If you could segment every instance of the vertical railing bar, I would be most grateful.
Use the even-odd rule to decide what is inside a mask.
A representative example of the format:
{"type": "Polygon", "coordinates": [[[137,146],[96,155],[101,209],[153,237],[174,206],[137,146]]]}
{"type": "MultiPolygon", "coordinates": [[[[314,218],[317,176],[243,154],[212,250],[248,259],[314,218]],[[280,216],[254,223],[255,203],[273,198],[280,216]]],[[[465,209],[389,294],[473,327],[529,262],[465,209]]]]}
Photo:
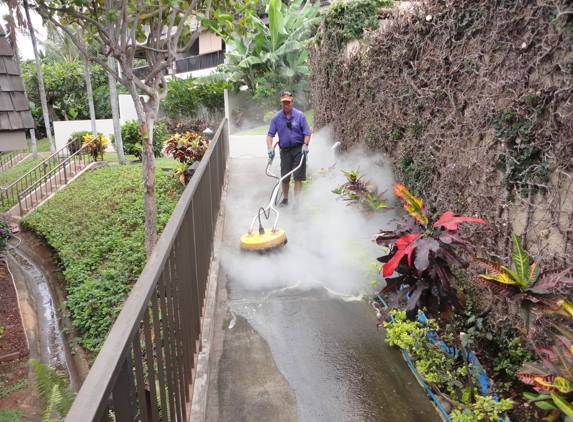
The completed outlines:
{"type": "MultiPolygon", "coordinates": [[[[166,324],[168,329],[167,337],[168,343],[166,350],[166,358],[167,376],[169,387],[170,404],[173,406],[171,415],[172,419],[176,413],[177,419],[181,419],[179,391],[175,386],[175,380],[178,378],[177,373],[177,362],[175,346],[176,343],[174,325],[175,313],[173,306],[172,295],[174,294],[171,283],[171,261],[168,257],[162,277],[165,284],[165,294],[166,316],[163,321],[167,320],[166,324]]],[[[164,327],[164,335],[166,334],[164,327]]]]}
{"type": "Polygon", "coordinates": [[[185,403],[186,405],[188,394],[186,393],[188,381],[185,371],[184,354],[185,346],[184,341],[185,335],[182,323],[184,316],[181,298],[182,293],[181,278],[183,276],[182,271],[177,262],[176,256],[182,254],[182,250],[176,248],[177,241],[171,251],[171,255],[169,259],[171,271],[171,277],[170,277],[172,289],[175,293],[172,297],[173,307],[175,310],[173,322],[175,326],[175,341],[174,346],[177,352],[176,356],[177,360],[177,376],[178,380],[177,385],[179,389],[180,404],[182,411],[183,420],[187,419],[185,403]]]}
{"type": "Polygon", "coordinates": [[[159,279],[160,293],[160,305],[162,325],[162,335],[164,359],[165,378],[166,394],[167,402],[170,418],[173,418],[175,409],[172,385],[171,369],[172,361],[170,352],[169,337],[168,313],[167,304],[167,296],[169,293],[167,290],[165,280],[165,267],[159,279]]]}
{"type": "MultiPolygon", "coordinates": [[[[127,373],[129,384],[131,402],[132,414],[132,420],[136,420],[138,413],[137,398],[135,381],[133,372],[133,368],[132,357],[130,351],[126,357],[127,363],[127,373]]],[[[130,350],[133,351],[133,349],[130,350]]]]}
{"type": "MultiPolygon", "coordinates": [[[[196,334],[194,328],[193,321],[194,315],[192,280],[189,276],[191,274],[190,259],[183,259],[183,254],[179,254],[179,268],[181,268],[181,280],[177,280],[182,287],[182,301],[192,306],[184,306],[185,336],[184,338],[185,342],[184,361],[185,373],[189,379],[189,383],[193,382],[192,377],[192,370],[194,366],[195,342],[194,342],[196,334]]],[[[191,240],[189,236],[189,219],[188,217],[183,220],[181,227],[180,235],[178,235],[176,240],[179,244],[179,250],[190,252],[192,250],[189,245],[191,240]]],[[[191,213],[187,210],[187,216],[191,213]]]]}
{"type": "Polygon", "coordinates": [[[165,391],[166,384],[165,386],[164,368],[165,368],[163,356],[163,344],[160,326],[159,313],[162,313],[162,319],[163,315],[161,304],[163,294],[161,293],[162,287],[161,276],[158,285],[159,290],[158,295],[153,293],[152,298],[153,322],[154,326],[157,361],[157,370],[159,385],[159,390],[162,416],[164,416],[164,412],[168,412],[168,406],[165,391]]]}
{"type": "Polygon", "coordinates": [[[140,420],[143,422],[148,422],[148,417],[147,411],[148,405],[147,398],[145,392],[145,387],[144,370],[142,357],[142,353],[140,341],[140,333],[141,332],[137,331],[133,343],[133,351],[135,364],[136,378],[136,385],[138,396],[139,410],[140,420]]]}
{"type": "Polygon", "coordinates": [[[116,420],[123,421],[129,421],[133,420],[132,407],[131,389],[128,372],[130,371],[128,364],[129,361],[127,355],[123,361],[117,380],[112,392],[114,411],[116,416],[116,420]]]}
{"type": "MultiPolygon", "coordinates": [[[[153,343],[151,337],[151,327],[149,313],[149,308],[144,314],[143,318],[144,324],[145,343],[147,360],[148,374],[149,379],[150,399],[152,422],[159,422],[159,417],[157,403],[156,375],[153,343]]],[[[151,304],[152,308],[157,305],[156,301],[152,301],[154,296],[156,299],[156,294],[153,294],[151,304]]]]}
{"type": "Polygon", "coordinates": [[[200,251],[201,239],[199,238],[201,229],[201,224],[197,224],[200,219],[200,214],[198,211],[199,205],[202,199],[203,199],[200,194],[200,185],[198,185],[191,206],[194,236],[193,235],[194,265],[194,276],[192,280],[194,285],[195,295],[193,299],[196,309],[195,313],[199,318],[194,319],[195,330],[196,334],[201,332],[200,321],[201,306],[200,305],[200,280],[199,282],[200,274],[200,251]]]}

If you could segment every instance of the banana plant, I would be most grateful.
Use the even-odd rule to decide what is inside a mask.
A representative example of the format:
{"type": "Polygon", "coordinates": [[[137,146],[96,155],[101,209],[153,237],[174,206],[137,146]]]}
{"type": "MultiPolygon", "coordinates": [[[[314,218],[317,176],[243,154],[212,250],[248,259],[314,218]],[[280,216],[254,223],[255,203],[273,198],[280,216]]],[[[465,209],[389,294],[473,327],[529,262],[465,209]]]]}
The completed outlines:
{"type": "Polygon", "coordinates": [[[501,298],[515,302],[519,307],[521,315],[524,321],[524,331],[530,340],[535,333],[537,320],[544,314],[558,314],[569,317],[573,317],[573,304],[564,297],[554,294],[550,290],[561,284],[573,284],[573,280],[565,277],[570,268],[556,270],[556,269],[541,272],[538,263],[530,264],[530,258],[527,252],[523,249],[518,236],[512,232],[513,251],[511,258],[512,264],[511,268],[484,259],[476,258],[476,261],[485,266],[490,274],[482,274],[477,278],[496,295],[501,298]]]}
{"type": "Polygon", "coordinates": [[[465,222],[488,224],[484,220],[472,217],[457,216],[451,211],[446,211],[433,223],[424,210],[423,201],[415,197],[403,185],[397,184],[392,186],[396,195],[404,201],[404,207],[408,214],[405,218],[391,220],[390,223],[397,223],[397,229],[389,231],[380,231],[375,240],[378,245],[389,247],[389,253],[377,260],[384,264],[382,274],[387,284],[379,293],[390,293],[395,296],[378,321],[378,326],[382,324],[390,312],[405,296],[409,295],[406,309],[408,318],[413,319],[418,315],[418,309],[425,309],[433,313],[441,313],[444,318],[448,317],[455,311],[465,308],[465,296],[453,284],[454,275],[449,267],[464,268],[469,265],[457,252],[464,251],[474,256],[475,251],[469,240],[463,237],[458,231],[458,224],[465,222]]]}
{"type": "MultiPolygon", "coordinates": [[[[245,10],[246,16],[242,19],[251,29],[246,33],[224,37],[225,41],[233,49],[225,55],[232,63],[220,65],[216,72],[196,79],[201,83],[208,83],[223,80],[227,80],[233,83],[236,89],[245,84],[252,89],[256,88],[257,77],[269,72],[273,72],[285,78],[286,84],[284,88],[294,91],[308,87],[308,84],[297,85],[308,76],[310,72],[306,63],[307,55],[305,48],[306,43],[313,30],[320,21],[317,17],[320,1],[313,5],[310,1],[296,0],[287,6],[279,0],[270,0],[267,5],[268,17],[268,26],[250,10],[245,10]]],[[[205,19],[200,22],[209,30],[217,26],[213,23],[205,19]]]]}
{"type": "Polygon", "coordinates": [[[556,421],[564,414],[570,422],[573,418],[573,351],[572,346],[573,334],[563,328],[553,324],[553,328],[548,328],[548,333],[554,340],[554,345],[550,348],[537,346],[538,351],[545,356],[541,362],[525,362],[516,375],[522,382],[533,387],[538,393],[525,392],[524,396],[538,407],[551,412],[545,420],[550,421],[556,421]]]}

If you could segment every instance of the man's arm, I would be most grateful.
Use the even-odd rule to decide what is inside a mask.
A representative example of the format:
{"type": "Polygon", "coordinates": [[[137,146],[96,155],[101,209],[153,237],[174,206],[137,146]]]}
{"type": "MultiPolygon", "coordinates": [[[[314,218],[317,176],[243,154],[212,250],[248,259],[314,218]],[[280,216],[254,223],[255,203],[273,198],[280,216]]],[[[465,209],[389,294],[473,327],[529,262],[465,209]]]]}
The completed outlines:
{"type": "Polygon", "coordinates": [[[310,140],[311,136],[309,135],[306,136],[305,135],[303,140],[304,144],[309,145],[310,140]]]}

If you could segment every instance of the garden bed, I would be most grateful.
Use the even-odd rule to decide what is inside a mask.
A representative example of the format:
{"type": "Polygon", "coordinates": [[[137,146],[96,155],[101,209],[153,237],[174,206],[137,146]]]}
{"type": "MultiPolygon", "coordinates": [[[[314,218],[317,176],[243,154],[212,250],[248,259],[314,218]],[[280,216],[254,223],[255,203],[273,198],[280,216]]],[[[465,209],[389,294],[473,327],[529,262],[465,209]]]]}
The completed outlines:
{"type": "Polygon", "coordinates": [[[25,332],[23,324],[19,305],[17,292],[6,262],[2,261],[0,263],[0,362],[7,362],[27,355],[29,351],[28,341],[25,332]]]}

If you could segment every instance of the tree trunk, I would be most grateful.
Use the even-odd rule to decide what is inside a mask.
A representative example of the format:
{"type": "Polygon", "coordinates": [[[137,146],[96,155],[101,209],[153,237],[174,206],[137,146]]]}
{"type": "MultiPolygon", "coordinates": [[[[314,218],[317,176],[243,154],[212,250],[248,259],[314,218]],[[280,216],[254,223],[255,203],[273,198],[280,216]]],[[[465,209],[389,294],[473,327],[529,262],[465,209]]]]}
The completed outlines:
{"type": "Polygon", "coordinates": [[[157,98],[151,98],[146,102],[141,100],[133,82],[134,75],[130,68],[122,67],[124,73],[125,79],[128,83],[124,85],[128,89],[133,100],[137,114],[142,136],[142,156],[144,199],[145,221],[145,247],[147,259],[149,258],[155,246],[157,239],[157,232],[156,228],[157,216],[157,212],[155,196],[155,160],[152,141],[153,137],[153,125],[158,111],[159,105],[157,98]]]}
{"type": "Polygon", "coordinates": [[[97,136],[97,132],[95,110],[93,98],[93,93],[91,81],[91,75],[89,67],[89,63],[88,58],[84,56],[85,75],[89,109],[90,115],[92,132],[94,136],[97,136]]]}
{"type": "Polygon", "coordinates": [[[28,1],[24,0],[24,7],[28,24],[30,37],[32,41],[33,48],[36,66],[37,66],[37,71],[40,97],[45,123],[46,132],[49,143],[51,153],[53,154],[56,152],[52,137],[50,125],[50,119],[48,114],[48,110],[44,83],[40,60],[38,52],[37,44],[32,21],[30,17],[28,1]]]}
{"type": "MultiPolygon", "coordinates": [[[[125,165],[125,158],[123,144],[121,135],[121,131],[119,119],[119,113],[117,89],[117,83],[114,77],[108,72],[108,78],[109,84],[111,105],[115,140],[115,145],[120,165],[125,165]]],[[[111,54],[108,57],[108,65],[115,70],[117,67],[115,63],[115,60],[111,54]]]]}
{"type": "MultiPolygon", "coordinates": [[[[144,189],[144,205],[146,218],[145,221],[146,256],[149,258],[157,241],[157,233],[156,229],[157,215],[157,210],[155,196],[155,159],[153,149],[153,126],[154,124],[153,113],[146,113],[147,121],[142,125],[143,145],[142,161],[144,189]]],[[[148,103],[145,108],[153,106],[148,103]]]]}
{"type": "Polygon", "coordinates": [[[31,142],[32,148],[32,157],[33,159],[37,159],[38,157],[36,140],[35,131],[35,129],[30,129],[31,142]]]}

